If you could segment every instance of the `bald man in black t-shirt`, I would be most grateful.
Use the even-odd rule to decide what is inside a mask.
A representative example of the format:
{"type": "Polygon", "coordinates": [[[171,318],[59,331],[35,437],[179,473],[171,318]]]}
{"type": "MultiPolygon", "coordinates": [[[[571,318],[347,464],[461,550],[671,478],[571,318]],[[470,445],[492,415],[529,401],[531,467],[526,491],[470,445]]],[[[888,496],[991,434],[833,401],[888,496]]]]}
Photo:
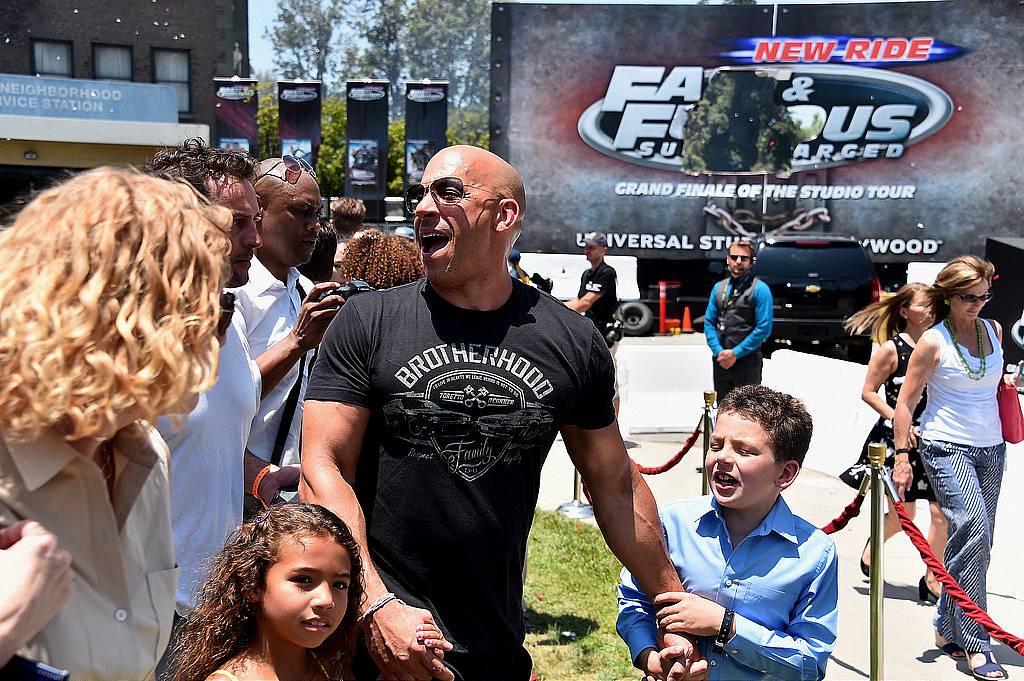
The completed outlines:
{"type": "Polygon", "coordinates": [[[650,594],[681,590],[680,580],[667,556],[653,495],[625,453],[612,408],[612,362],[599,330],[552,297],[508,277],[505,260],[519,232],[526,199],[519,173],[499,157],[478,147],[454,146],[442,150],[429,161],[421,185],[411,185],[407,198],[427,279],[381,292],[364,293],[346,303],[328,331],[310,379],[303,422],[302,500],[328,506],[351,527],[361,546],[366,599],[358,607],[367,648],[356,655],[355,678],[529,680],[533,663],[523,645],[522,571],[544,460],[558,433],[591,492],[597,520],[611,549],[650,594]],[[455,648],[443,658],[415,642],[416,625],[432,618],[455,648]]]}

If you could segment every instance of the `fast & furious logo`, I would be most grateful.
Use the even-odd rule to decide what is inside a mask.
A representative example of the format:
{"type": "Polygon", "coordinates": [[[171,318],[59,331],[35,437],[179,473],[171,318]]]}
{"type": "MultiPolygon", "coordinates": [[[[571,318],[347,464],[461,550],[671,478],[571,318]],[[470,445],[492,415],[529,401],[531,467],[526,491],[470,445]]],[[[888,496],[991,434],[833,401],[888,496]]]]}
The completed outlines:
{"type": "Polygon", "coordinates": [[[912,145],[939,131],[952,116],[953,102],[944,91],[925,80],[897,72],[851,65],[925,61],[937,50],[947,59],[952,48],[930,38],[878,40],[867,39],[763,40],[731,55],[750,64],[715,68],[618,65],[613,69],[604,98],[590,105],[579,119],[578,130],[583,141],[601,153],[635,164],[698,174],[774,174],[782,176],[802,170],[838,166],[879,158],[898,158],[912,145]]]}

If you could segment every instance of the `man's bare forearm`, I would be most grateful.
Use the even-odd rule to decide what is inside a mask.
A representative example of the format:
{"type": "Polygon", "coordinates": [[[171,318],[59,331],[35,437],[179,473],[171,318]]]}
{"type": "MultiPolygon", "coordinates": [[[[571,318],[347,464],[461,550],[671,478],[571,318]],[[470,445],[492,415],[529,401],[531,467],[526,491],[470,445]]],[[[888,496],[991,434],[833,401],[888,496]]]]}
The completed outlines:
{"type": "Polygon", "coordinates": [[[253,454],[250,450],[246,449],[244,453],[243,466],[244,492],[251,492],[253,483],[256,477],[262,469],[269,465],[269,462],[253,454]]]}
{"type": "Polygon", "coordinates": [[[362,566],[363,586],[366,597],[359,607],[360,614],[377,598],[388,591],[371,560],[368,549],[368,541],[365,517],[354,490],[335,465],[324,463],[308,468],[304,461],[299,488],[299,494],[301,502],[317,504],[326,507],[334,513],[348,526],[359,546],[362,566]]]}
{"type": "Polygon", "coordinates": [[[261,390],[261,399],[266,397],[284,378],[306,351],[302,348],[294,334],[289,333],[282,339],[268,348],[255,359],[261,374],[262,385],[261,390]]]}
{"type": "Polygon", "coordinates": [[[591,488],[595,517],[610,549],[630,572],[644,591],[652,598],[657,594],[682,590],[681,581],[669,558],[655,500],[648,486],[634,466],[627,462],[623,465],[620,475],[609,484],[591,488]]]}

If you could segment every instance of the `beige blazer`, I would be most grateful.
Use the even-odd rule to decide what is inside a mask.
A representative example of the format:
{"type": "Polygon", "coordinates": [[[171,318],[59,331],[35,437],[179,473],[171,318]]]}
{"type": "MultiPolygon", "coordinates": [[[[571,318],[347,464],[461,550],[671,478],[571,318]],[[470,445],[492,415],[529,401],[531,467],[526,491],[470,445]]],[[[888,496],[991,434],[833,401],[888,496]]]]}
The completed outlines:
{"type": "Polygon", "coordinates": [[[114,441],[116,473],[113,506],[100,468],[51,432],[30,443],[12,442],[0,432],[0,524],[9,524],[25,518],[38,521],[57,536],[60,546],[71,553],[75,587],[72,599],[19,654],[71,672],[71,679],[143,679],[150,675],[168,644],[174,609],[178,570],[175,564],[169,505],[169,450],[154,428],[139,421],[120,431],[114,441]]]}

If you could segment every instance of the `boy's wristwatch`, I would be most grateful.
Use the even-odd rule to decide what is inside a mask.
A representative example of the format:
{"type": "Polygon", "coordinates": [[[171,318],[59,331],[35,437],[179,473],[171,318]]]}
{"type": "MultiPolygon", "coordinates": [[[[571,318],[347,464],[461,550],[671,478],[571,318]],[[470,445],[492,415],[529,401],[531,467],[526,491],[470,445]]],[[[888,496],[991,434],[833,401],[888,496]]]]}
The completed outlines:
{"type": "Polygon", "coordinates": [[[716,651],[720,653],[724,651],[725,644],[728,642],[735,614],[733,610],[726,609],[723,618],[720,630],[714,641],[714,647],[716,651]]]}

